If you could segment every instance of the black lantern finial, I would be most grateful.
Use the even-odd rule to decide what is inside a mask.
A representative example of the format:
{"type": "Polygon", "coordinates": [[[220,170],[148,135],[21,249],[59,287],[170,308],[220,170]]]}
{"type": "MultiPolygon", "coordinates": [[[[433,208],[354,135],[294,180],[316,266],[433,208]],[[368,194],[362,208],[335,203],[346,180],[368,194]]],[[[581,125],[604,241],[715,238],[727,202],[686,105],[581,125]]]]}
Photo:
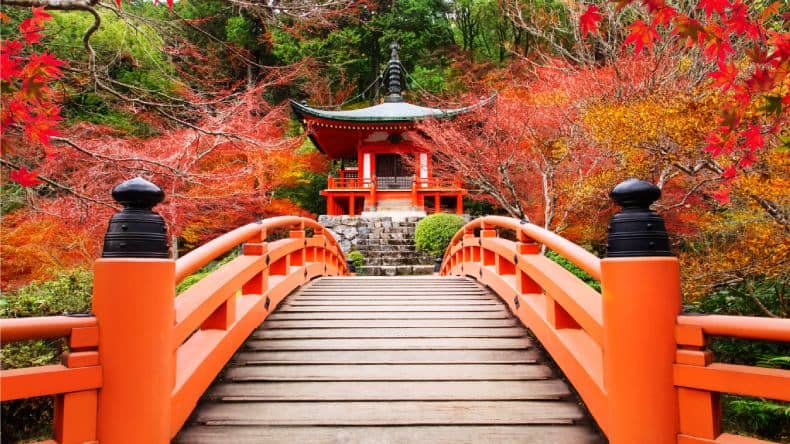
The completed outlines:
{"type": "Polygon", "coordinates": [[[622,210],[611,217],[607,245],[607,257],[672,256],[670,245],[663,218],[650,208],[651,204],[660,198],[661,192],[656,185],[639,179],[631,178],[617,185],[610,194],[611,198],[621,206],[622,210]]]}
{"type": "Polygon", "coordinates": [[[140,177],[118,184],[112,191],[112,198],[125,207],[122,211],[112,216],[105,236],[102,257],[107,258],[169,258],[170,254],[167,241],[166,225],[162,216],[152,211],[153,207],[164,200],[164,192],[156,185],[140,177]]]}

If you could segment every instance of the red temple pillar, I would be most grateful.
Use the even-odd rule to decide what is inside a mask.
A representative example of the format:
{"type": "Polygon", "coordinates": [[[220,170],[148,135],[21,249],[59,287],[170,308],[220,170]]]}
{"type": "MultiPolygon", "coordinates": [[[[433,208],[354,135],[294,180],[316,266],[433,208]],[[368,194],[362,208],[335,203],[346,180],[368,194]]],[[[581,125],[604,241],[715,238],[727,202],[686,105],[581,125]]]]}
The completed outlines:
{"type": "Polygon", "coordinates": [[[417,176],[415,175],[413,179],[411,194],[412,204],[417,210],[422,209],[419,205],[418,199],[417,188],[417,176]]]}
{"type": "Polygon", "coordinates": [[[440,200],[440,196],[439,194],[435,194],[434,199],[435,200],[434,205],[435,209],[435,213],[439,213],[441,211],[440,200]]]}
{"type": "Polygon", "coordinates": [[[456,195],[456,214],[460,214],[459,215],[463,214],[463,197],[460,193],[456,195]]]}
{"type": "Polygon", "coordinates": [[[354,203],[355,198],[353,194],[350,194],[349,197],[349,214],[350,216],[354,216],[355,214],[355,201],[354,203]]]}

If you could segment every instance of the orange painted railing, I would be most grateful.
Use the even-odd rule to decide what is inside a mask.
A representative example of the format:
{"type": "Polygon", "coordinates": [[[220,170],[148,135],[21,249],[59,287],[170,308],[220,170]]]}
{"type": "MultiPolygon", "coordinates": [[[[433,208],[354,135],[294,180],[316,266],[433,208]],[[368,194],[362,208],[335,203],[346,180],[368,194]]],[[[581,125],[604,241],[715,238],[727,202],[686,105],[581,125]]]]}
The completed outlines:
{"type": "Polygon", "coordinates": [[[790,342],[790,320],[731,316],[678,316],[680,305],[679,267],[675,257],[636,257],[599,259],[579,246],[547,230],[512,218],[489,216],[471,221],[455,235],[445,255],[439,272],[444,275],[468,275],[488,286],[506,302],[512,311],[536,336],[572,383],[600,427],[612,443],[758,443],[756,439],[721,433],[718,393],[729,393],[790,401],[790,371],[714,363],[712,353],[704,350],[707,336],[725,336],[790,342]],[[558,253],[600,281],[603,293],[598,293],[578,278],[540,253],[540,243],[558,253]],[[499,230],[512,230],[517,238],[514,242],[498,236],[499,230]]]}
{"type": "Polygon", "coordinates": [[[327,189],[363,189],[370,188],[372,183],[371,179],[353,178],[341,178],[329,177],[328,182],[327,189]]]}
{"type": "Polygon", "coordinates": [[[0,333],[4,342],[69,336],[70,351],[64,354],[63,364],[2,371],[0,377],[1,401],[39,396],[56,395],[55,441],[59,443],[98,441],[109,443],[165,443],[176,435],[205,390],[247,337],[289,293],[317,276],[348,274],[345,258],[334,237],[316,222],[306,218],[285,216],[246,225],[209,242],[179,259],[102,258],[96,261],[94,271],[93,317],[52,317],[0,320],[0,333]],[[241,244],[242,254],[211,273],[176,297],[175,288],[179,282],[205,265],[241,244]],[[266,242],[267,234],[276,229],[289,229],[288,238],[266,242]],[[306,237],[306,228],[313,231],[313,236],[306,237]]]}
{"type": "Polygon", "coordinates": [[[0,371],[0,401],[6,401],[43,396],[55,396],[55,407],[53,428],[55,441],[59,443],[82,443],[96,440],[96,426],[98,398],[98,391],[102,386],[102,368],[99,364],[99,354],[97,350],[99,338],[97,320],[92,316],[79,317],[61,316],[0,319],[0,338],[4,344],[18,341],[39,339],[68,338],[69,351],[63,354],[59,364],[0,371]]]}
{"type": "Polygon", "coordinates": [[[463,186],[460,181],[456,179],[449,179],[433,177],[427,178],[421,178],[415,177],[415,185],[418,190],[423,189],[459,189],[463,186]]]}

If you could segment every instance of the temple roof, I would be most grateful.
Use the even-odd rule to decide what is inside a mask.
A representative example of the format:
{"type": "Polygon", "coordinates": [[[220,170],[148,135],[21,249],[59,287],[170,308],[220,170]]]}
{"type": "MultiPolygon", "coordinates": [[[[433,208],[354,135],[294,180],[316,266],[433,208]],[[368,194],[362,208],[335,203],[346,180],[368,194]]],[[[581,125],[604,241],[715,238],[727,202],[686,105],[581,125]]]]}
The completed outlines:
{"type": "Polygon", "coordinates": [[[496,96],[492,96],[474,105],[466,107],[451,109],[430,108],[416,105],[405,102],[387,102],[364,108],[352,110],[330,111],[310,107],[291,100],[292,109],[302,119],[306,116],[338,121],[361,122],[401,122],[422,120],[428,118],[449,118],[472,110],[492,102],[496,96]]]}
{"type": "MultiPolygon", "coordinates": [[[[391,48],[391,58],[384,72],[370,87],[378,83],[388,89],[382,103],[364,108],[349,110],[328,110],[311,107],[304,102],[289,101],[293,111],[308,129],[308,136],[320,151],[333,158],[353,158],[357,153],[358,146],[363,143],[376,143],[381,140],[388,140],[387,134],[399,134],[413,129],[413,122],[433,118],[450,118],[492,103],[496,95],[482,99],[476,104],[462,108],[446,109],[425,107],[405,102],[401,91],[406,85],[403,67],[399,60],[397,43],[392,43],[391,48]]],[[[399,143],[403,143],[404,138],[398,137],[399,143]]]]}

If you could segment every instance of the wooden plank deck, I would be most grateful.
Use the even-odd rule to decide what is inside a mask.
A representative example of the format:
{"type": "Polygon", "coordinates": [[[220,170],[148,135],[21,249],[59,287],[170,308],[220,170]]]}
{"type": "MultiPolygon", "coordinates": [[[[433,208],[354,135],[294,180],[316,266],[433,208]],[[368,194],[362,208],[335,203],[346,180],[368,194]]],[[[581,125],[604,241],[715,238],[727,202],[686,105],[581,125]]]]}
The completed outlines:
{"type": "Polygon", "coordinates": [[[470,280],[462,278],[419,277],[322,278],[289,296],[280,308],[250,337],[221,377],[209,389],[175,443],[413,443],[596,443],[604,441],[591,425],[566,384],[544,363],[546,359],[497,297],[470,280]]]}

